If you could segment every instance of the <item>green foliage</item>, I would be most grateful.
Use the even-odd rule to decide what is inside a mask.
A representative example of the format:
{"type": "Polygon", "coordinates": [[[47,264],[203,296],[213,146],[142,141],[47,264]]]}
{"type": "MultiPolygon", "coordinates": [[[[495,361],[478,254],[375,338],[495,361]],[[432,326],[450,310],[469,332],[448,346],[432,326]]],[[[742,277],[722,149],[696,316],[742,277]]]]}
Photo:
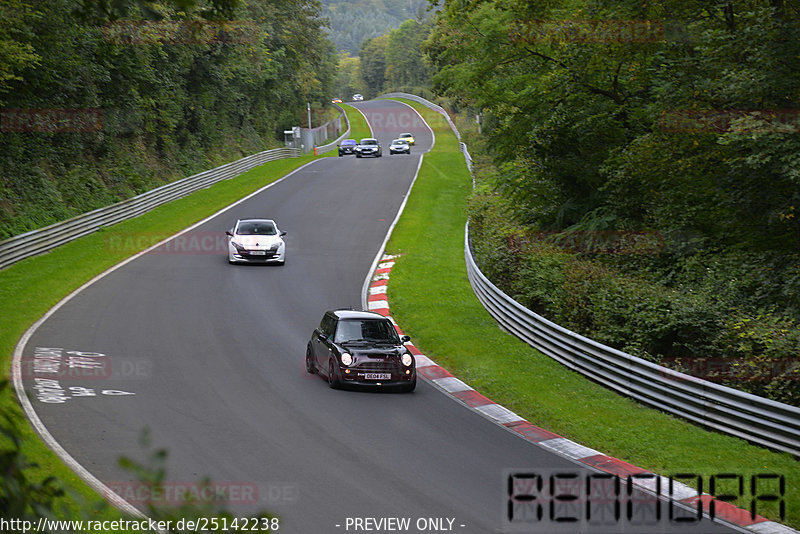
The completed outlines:
{"type": "Polygon", "coordinates": [[[363,42],[383,35],[392,29],[400,26],[403,21],[414,18],[418,20],[422,19],[426,13],[427,0],[322,0],[322,15],[330,20],[330,37],[339,51],[353,55],[358,53],[363,42]]]}
{"type": "Polygon", "coordinates": [[[283,129],[301,123],[308,101],[318,107],[329,102],[336,74],[334,47],[325,37],[317,0],[290,0],[279,2],[224,0],[209,3],[192,0],[151,1],[59,0],[36,4],[35,10],[21,0],[0,3],[4,22],[0,35],[0,100],[6,108],[100,109],[103,128],[64,132],[6,131],[0,135],[0,239],[110,204],[168,182],[280,144],[283,129]],[[212,27],[203,19],[210,16],[236,19],[243,31],[239,40],[198,39],[190,42],[171,40],[166,29],[170,23],[189,28],[212,27]],[[145,28],[145,23],[158,25],[149,40],[134,32],[128,40],[113,38],[109,29],[145,28]]]}
{"type": "Polygon", "coordinates": [[[415,20],[407,20],[400,25],[400,27],[390,32],[385,52],[386,62],[386,70],[385,74],[386,80],[390,87],[417,86],[429,86],[429,75],[428,68],[423,60],[421,46],[423,41],[429,36],[431,29],[431,22],[419,22],[415,20]]]}
{"type": "Polygon", "coordinates": [[[797,120],[800,103],[800,59],[794,45],[800,35],[800,11],[786,2],[732,0],[723,2],[570,0],[534,3],[513,0],[491,0],[476,2],[446,1],[434,22],[434,30],[422,47],[433,70],[433,90],[456,106],[481,114],[483,135],[469,145],[473,156],[490,160],[477,167],[482,186],[471,210],[478,234],[475,245],[482,267],[507,291],[546,316],[591,337],[653,361],[669,361],[686,368],[688,359],[720,358],[730,362],[748,361],[720,381],[797,405],[800,388],[795,378],[800,315],[800,218],[800,143],[797,120]],[[581,254],[563,245],[578,236],[590,241],[608,231],[655,236],[659,250],[611,254],[581,254]]]}
{"type": "MultiPolygon", "coordinates": [[[[74,12],[83,18],[89,19],[95,17],[107,20],[115,20],[126,17],[132,11],[137,10],[149,15],[158,15],[163,8],[163,4],[155,0],[80,0],[80,5],[74,12]]],[[[243,0],[171,0],[171,4],[177,9],[184,12],[198,11],[203,17],[212,20],[217,18],[228,19],[232,18],[243,0]]]]}
{"type": "Polygon", "coordinates": [[[429,93],[430,77],[430,68],[427,59],[423,53],[422,46],[432,31],[432,20],[421,21],[409,19],[402,23],[400,27],[378,37],[364,41],[359,52],[361,71],[361,78],[366,96],[373,97],[388,91],[403,91],[424,95],[429,93]]]}
{"type": "Polygon", "coordinates": [[[361,68],[361,78],[366,91],[363,95],[367,98],[372,98],[383,92],[386,84],[386,49],[388,42],[388,34],[369,39],[363,42],[359,52],[359,56],[361,68]]]}
{"type": "MultiPolygon", "coordinates": [[[[55,501],[65,493],[56,479],[50,475],[40,482],[32,481],[29,476],[30,470],[36,466],[29,462],[22,452],[21,441],[15,424],[7,412],[0,415],[0,471],[3,475],[0,479],[0,517],[30,521],[39,518],[55,518],[56,509],[55,501]]],[[[8,385],[8,381],[0,381],[0,394],[6,395],[8,385]]]]}
{"type": "Polygon", "coordinates": [[[796,110],[800,101],[800,60],[790,44],[796,42],[800,29],[797,13],[772,2],[733,1],[715,4],[669,1],[648,4],[590,0],[578,2],[446,2],[425,49],[436,69],[433,85],[438,92],[482,111],[495,163],[505,171],[497,179],[497,188],[516,201],[519,218],[543,228],[566,229],[587,215],[602,207],[625,228],[656,228],[671,236],[696,235],[702,242],[766,249],[796,250],[800,233],[793,211],[800,200],[798,146],[796,115],[778,129],[769,111],[796,110]],[[766,110],[761,116],[733,117],[730,128],[708,132],[673,131],[662,114],[700,111],[766,110]],[[666,33],[643,39],[626,39],[625,22],[650,20],[666,33]],[[588,31],[558,33],[553,29],[568,22],[586,30],[591,19],[605,23],[605,39],[588,31]]]}
{"type": "Polygon", "coordinates": [[[671,287],[653,273],[626,274],[613,268],[614,261],[603,261],[595,255],[583,255],[566,251],[554,236],[545,236],[508,223],[506,202],[496,197],[478,197],[470,207],[472,243],[482,271],[499,287],[525,306],[555,322],[586,336],[639,357],[709,379],[759,395],[800,406],[800,364],[796,357],[800,334],[796,321],[783,313],[746,306],[735,298],[746,291],[716,280],[689,285],[687,276],[680,278],[681,283],[671,287]],[[721,375],[707,374],[706,360],[726,367],[721,375]]]}
{"type": "Polygon", "coordinates": [[[0,19],[3,23],[0,27],[0,106],[4,105],[3,94],[10,90],[12,81],[22,81],[20,73],[26,69],[37,64],[40,58],[35,52],[33,46],[28,42],[31,37],[29,25],[40,16],[40,12],[35,11],[30,4],[21,0],[6,0],[0,3],[0,19]]]}
{"type": "Polygon", "coordinates": [[[343,100],[349,100],[353,94],[366,92],[361,77],[361,71],[360,58],[356,57],[352,57],[346,53],[339,54],[339,60],[335,88],[335,95],[343,100]]]}

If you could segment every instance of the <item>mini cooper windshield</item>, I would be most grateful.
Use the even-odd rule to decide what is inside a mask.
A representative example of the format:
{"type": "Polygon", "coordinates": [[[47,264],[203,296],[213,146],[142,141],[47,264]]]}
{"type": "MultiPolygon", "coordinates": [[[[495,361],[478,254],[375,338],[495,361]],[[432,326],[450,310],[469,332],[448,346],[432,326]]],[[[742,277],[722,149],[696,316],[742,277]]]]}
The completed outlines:
{"type": "Polygon", "coordinates": [[[334,342],[342,344],[347,343],[383,343],[396,345],[400,343],[399,337],[389,321],[370,320],[363,320],[353,319],[351,320],[343,320],[339,322],[335,335],[334,342]]]}

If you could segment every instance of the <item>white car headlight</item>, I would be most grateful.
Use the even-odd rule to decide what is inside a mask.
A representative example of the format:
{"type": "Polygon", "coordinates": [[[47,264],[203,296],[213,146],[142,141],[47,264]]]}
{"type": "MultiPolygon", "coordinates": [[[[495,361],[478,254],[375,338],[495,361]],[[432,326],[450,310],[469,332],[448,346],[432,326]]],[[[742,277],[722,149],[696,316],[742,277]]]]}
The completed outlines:
{"type": "Polygon", "coordinates": [[[411,365],[413,361],[413,357],[409,353],[405,353],[402,357],[401,361],[404,366],[409,366],[411,365]]]}
{"type": "Polygon", "coordinates": [[[342,353],[341,358],[342,365],[349,366],[353,363],[353,359],[351,354],[344,352],[346,353],[342,353]]]}

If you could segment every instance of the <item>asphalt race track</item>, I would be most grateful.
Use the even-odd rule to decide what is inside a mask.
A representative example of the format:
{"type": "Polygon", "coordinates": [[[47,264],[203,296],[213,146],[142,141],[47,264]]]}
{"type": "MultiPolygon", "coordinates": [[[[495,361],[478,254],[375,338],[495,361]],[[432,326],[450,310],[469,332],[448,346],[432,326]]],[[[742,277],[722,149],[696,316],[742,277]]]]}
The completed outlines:
{"type": "MultiPolygon", "coordinates": [[[[142,495],[131,474],[117,466],[120,455],[140,460],[148,457],[140,442],[144,429],[149,429],[152,447],[169,451],[166,502],[205,475],[229,492],[231,509],[243,513],[266,509],[281,516],[280,533],[322,533],[402,530],[403,523],[378,523],[365,519],[409,518],[408,531],[502,532],[508,509],[508,468],[541,472],[581,473],[576,464],[530,443],[453,400],[422,379],[413,394],[330,390],[322,379],[304,372],[305,345],[326,308],[360,307],[363,282],[414,177],[422,153],[433,144],[431,134],[410,108],[391,101],[359,102],[384,150],[383,158],[323,157],[286,179],[213,218],[161,248],[141,256],[86,288],[45,321],[25,346],[22,366],[25,386],[39,417],[59,443],[92,474],[133,502],[142,495]],[[270,217],[288,233],[286,266],[228,265],[223,234],[240,217],[270,217]],[[388,155],[388,143],[402,131],[412,131],[417,139],[411,155],[388,155]],[[55,368],[80,374],[47,382],[55,368]]],[[[588,532],[732,532],[727,527],[706,520],[697,525],[670,522],[664,502],[660,520],[635,523],[621,518],[584,526],[588,532]]],[[[533,521],[505,524],[511,532],[553,532],[557,525],[533,521]]],[[[565,532],[578,532],[577,525],[567,525],[565,532]]]]}

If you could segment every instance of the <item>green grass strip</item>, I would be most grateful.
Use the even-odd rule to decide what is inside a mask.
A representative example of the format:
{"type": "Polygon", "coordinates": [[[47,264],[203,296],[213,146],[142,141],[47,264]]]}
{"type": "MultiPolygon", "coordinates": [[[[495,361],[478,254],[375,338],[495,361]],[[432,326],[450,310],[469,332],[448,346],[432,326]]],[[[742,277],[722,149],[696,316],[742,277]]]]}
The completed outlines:
{"type": "MultiPolygon", "coordinates": [[[[463,250],[464,228],[472,181],[454,135],[440,115],[417,103],[406,101],[423,115],[436,132],[435,150],[425,155],[419,176],[403,214],[388,244],[387,253],[400,255],[393,269],[388,291],[393,316],[424,353],[477,390],[535,424],[594,449],[665,476],[690,472],[703,477],[703,490],[708,492],[711,475],[733,473],[745,476],[745,497],[735,503],[744,508],[750,507],[749,484],[751,475],[775,473],[786,476],[785,519],[781,522],[800,527],[800,463],[789,454],[772,452],[738,439],[704,429],[618,395],[555,362],[512,335],[502,332],[474,295],[467,278],[463,250]]],[[[780,521],[777,505],[758,502],[759,514],[780,521]]],[[[733,486],[723,486],[727,493],[739,493],[733,486]]]]}
{"type": "MultiPolygon", "coordinates": [[[[223,181],[189,196],[169,203],[140,216],[63,245],[45,254],[29,258],[0,271],[0,326],[0,365],[8,378],[13,351],[19,339],[28,328],[64,297],[97,275],[128,257],[212,214],[314,159],[313,153],[302,157],[269,162],[232,179],[223,181]],[[135,240],[130,236],[143,236],[147,239],[135,240]]],[[[14,420],[19,431],[25,458],[39,467],[27,470],[26,475],[31,481],[40,481],[49,476],[56,476],[68,495],[58,501],[59,516],[65,518],[115,519],[121,513],[109,506],[42,442],[24,417],[12,389],[7,387],[0,399],[0,409],[14,420]]],[[[364,122],[361,114],[351,112],[350,119],[364,122]]],[[[8,444],[0,438],[0,444],[8,444]]]]}
{"type": "MultiPolygon", "coordinates": [[[[351,130],[347,138],[359,140],[365,137],[370,137],[370,130],[365,118],[356,108],[349,104],[342,104],[342,107],[346,112],[350,125],[351,130]]],[[[325,153],[324,156],[331,157],[338,157],[338,149],[336,148],[325,153]]]]}

